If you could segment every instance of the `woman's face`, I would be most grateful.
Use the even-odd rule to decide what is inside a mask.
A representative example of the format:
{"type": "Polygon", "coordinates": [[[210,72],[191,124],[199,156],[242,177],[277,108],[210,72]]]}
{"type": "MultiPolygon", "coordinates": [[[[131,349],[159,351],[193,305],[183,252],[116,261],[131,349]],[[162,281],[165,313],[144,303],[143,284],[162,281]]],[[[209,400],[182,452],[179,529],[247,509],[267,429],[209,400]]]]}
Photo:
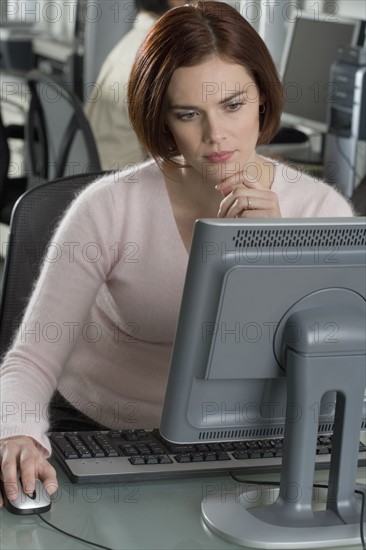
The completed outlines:
{"type": "Polygon", "coordinates": [[[255,162],[256,154],[255,149],[259,133],[259,118],[260,94],[253,78],[243,66],[226,62],[217,57],[213,57],[199,65],[179,68],[174,72],[167,91],[167,101],[166,122],[173,136],[178,149],[185,160],[204,180],[216,183],[241,170],[249,163],[255,162]]]}

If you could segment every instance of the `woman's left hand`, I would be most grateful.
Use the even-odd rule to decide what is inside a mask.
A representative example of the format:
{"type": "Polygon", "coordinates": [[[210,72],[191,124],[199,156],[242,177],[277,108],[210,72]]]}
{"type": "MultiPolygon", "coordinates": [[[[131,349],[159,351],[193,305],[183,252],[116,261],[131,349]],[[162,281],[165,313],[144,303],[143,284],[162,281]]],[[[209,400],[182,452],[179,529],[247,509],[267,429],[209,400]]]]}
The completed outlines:
{"type": "Polygon", "coordinates": [[[218,218],[252,218],[256,217],[281,218],[280,208],[277,194],[270,189],[263,183],[257,179],[255,181],[243,176],[238,184],[238,173],[228,178],[215,187],[225,196],[221,202],[218,214],[218,218]]]}

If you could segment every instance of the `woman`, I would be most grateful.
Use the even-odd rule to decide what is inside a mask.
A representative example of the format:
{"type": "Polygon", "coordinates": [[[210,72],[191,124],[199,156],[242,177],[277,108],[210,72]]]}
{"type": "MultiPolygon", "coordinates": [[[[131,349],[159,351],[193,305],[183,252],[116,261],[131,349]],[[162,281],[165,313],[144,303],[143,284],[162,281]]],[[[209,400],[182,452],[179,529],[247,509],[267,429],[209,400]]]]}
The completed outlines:
{"type": "Polygon", "coordinates": [[[131,123],[139,138],[155,160],[121,173],[105,177],[89,186],[70,207],[53,238],[63,250],[59,261],[45,264],[29,304],[20,330],[2,365],[1,387],[5,404],[2,425],[0,454],[2,474],[9,487],[16,481],[17,464],[25,491],[34,491],[34,477],[39,477],[51,493],[57,488],[56,473],[46,460],[50,453],[47,407],[48,403],[52,430],[104,427],[115,429],[158,426],[194,221],[204,217],[348,216],[353,214],[347,202],[329,186],[256,154],[256,145],[270,141],[278,129],[282,105],[282,90],[271,58],[262,40],[236,10],[220,2],[199,2],[168,11],[155,25],[139,49],[131,75],[128,92],[131,123]],[[62,418],[65,408],[70,412],[65,424],[62,418]]]}

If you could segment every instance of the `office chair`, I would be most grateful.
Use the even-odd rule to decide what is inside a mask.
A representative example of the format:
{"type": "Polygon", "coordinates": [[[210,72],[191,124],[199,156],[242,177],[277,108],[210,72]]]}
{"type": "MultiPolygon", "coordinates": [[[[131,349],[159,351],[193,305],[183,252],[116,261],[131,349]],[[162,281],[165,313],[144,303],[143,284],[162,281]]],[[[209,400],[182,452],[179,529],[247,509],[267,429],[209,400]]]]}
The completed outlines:
{"type": "Polygon", "coordinates": [[[350,200],[355,210],[357,215],[362,216],[366,216],[366,174],[361,180],[359,184],[354,191],[350,200]]]}
{"type": "Polygon", "coordinates": [[[38,275],[40,266],[45,253],[47,245],[56,227],[65,210],[77,193],[97,178],[101,177],[103,173],[81,174],[72,178],[63,178],[47,182],[31,189],[24,194],[16,204],[12,214],[7,252],[5,261],[3,282],[0,305],[0,358],[6,351],[10,345],[20,322],[34,283],[38,275]]]}
{"type": "Polygon", "coordinates": [[[9,139],[24,139],[24,130],[23,126],[13,124],[5,126],[2,119],[1,110],[0,111],[0,222],[8,225],[10,222],[11,213],[16,200],[25,192],[27,181],[26,177],[11,177],[10,168],[10,154],[9,139]]]}
{"type": "Polygon", "coordinates": [[[93,134],[83,109],[82,104],[74,92],[69,90],[49,76],[35,69],[28,73],[26,78],[31,94],[31,99],[25,127],[26,157],[28,180],[28,189],[49,180],[84,173],[94,173],[101,170],[98,153],[93,134]]]}

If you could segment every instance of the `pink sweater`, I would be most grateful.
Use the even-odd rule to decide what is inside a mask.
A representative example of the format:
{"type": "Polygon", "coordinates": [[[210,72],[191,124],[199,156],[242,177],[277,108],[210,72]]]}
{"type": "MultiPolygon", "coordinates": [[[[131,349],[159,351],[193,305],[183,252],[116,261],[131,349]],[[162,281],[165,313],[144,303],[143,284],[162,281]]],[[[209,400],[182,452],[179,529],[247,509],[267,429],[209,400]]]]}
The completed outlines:
{"type": "MultiPolygon", "coordinates": [[[[77,408],[95,420],[113,429],[159,427],[160,416],[188,257],[177,228],[162,174],[154,162],[149,162],[130,171],[107,176],[92,184],[74,201],[56,232],[17,336],[1,367],[1,399],[2,403],[1,438],[18,435],[30,435],[43,447],[46,457],[50,452],[47,406],[56,388],[77,408]]],[[[281,164],[277,164],[272,190],[278,194],[282,217],[309,217],[352,216],[352,210],[347,201],[327,185],[281,164]]]]}

